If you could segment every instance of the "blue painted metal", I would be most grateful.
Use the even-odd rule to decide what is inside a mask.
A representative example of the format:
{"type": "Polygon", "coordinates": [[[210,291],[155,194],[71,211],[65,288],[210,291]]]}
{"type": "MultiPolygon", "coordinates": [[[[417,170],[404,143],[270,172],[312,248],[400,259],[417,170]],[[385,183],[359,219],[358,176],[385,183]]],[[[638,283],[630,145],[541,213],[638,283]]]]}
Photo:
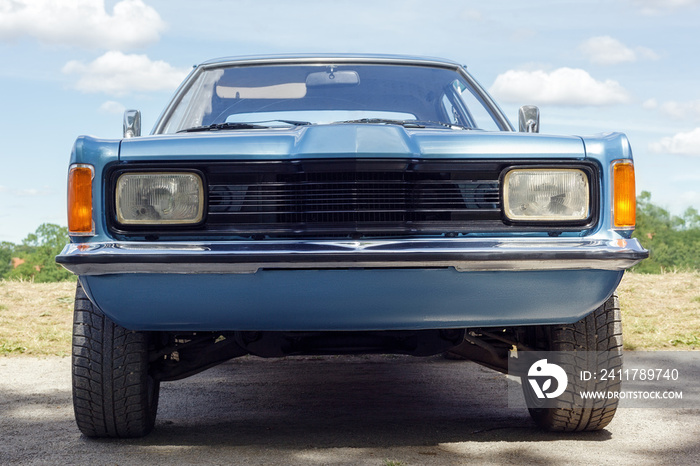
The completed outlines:
{"type": "Polygon", "coordinates": [[[114,140],[100,139],[88,136],[79,136],[74,144],[70,158],[70,164],[91,164],[94,168],[95,178],[92,185],[93,208],[93,220],[95,227],[95,237],[71,237],[71,242],[80,243],[105,240],[110,238],[106,233],[106,221],[104,215],[104,196],[102,179],[106,168],[111,164],[116,163],[118,159],[120,140],[114,140]]]}
{"type": "Polygon", "coordinates": [[[279,128],[272,130],[243,130],[200,133],[182,133],[171,135],[159,135],[123,140],[121,144],[120,161],[139,161],[164,159],[173,160],[251,160],[284,160],[301,158],[386,157],[408,158],[412,157],[431,158],[482,158],[487,159],[502,158],[538,158],[584,159],[586,155],[582,139],[577,137],[536,135],[520,133],[435,129],[410,130],[396,125],[334,124],[305,127],[279,128]]]}
{"type": "MultiPolygon", "coordinates": [[[[604,302],[615,289],[624,272],[619,270],[483,271],[458,272],[453,268],[289,270],[261,270],[253,274],[121,273],[80,277],[90,297],[110,318],[129,329],[148,330],[390,330],[563,323],[576,321],[604,302]]],[[[585,137],[425,128],[411,129],[393,125],[335,124],[318,126],[158,135],[120,140],[104,140],[81,135],[75,143],[70,163],[88,163],[96,168],[93,190],[95,237],[72,237],[74,243],[119,243],[106,231],[104,178],[109,166],[116,163],[201,160],[282,160],[316,158],[411,158],[422,159],[581,160],[595,161],[600,167],[600,220],[593,230],[565,233],[561,237],[577,235],[607,243],[629,237],[630,232],[613,230],[611,216],[611,164],[616,160],[633,158],[628,139],[618,132],[585,137]]],[[[392,56],[363,56],[365,60],[414,61],[462,69],[456,63],[441,59],[392,56]]],[[[245,57],[235,62],[241,64],[267,61],[270,57],[245,57]]],[[[199,68],[213,67],[234,60],[226,58],[203,63],[199,68]]],[[[277,57],[277,61],[311,60],[314,56],[277,57]]],[[[545,232],[512,234],[519,237],[546,236],[545,232]]],[[[360,56],[344,55],[340,59],[349,60],[360,56]]],[[[473,236],[489,238],[488,232],[473,236]]]]}
{"type": "Polygon", "coordinates": [[[343,270],[266,270],[253,274],[196,274],[192,275],[148,274],[105,275],[80,277],[89,295],[109,317],[124,327],[138,330],[396,330],[563,323],[577,321],[604,302],[619,284],[623,271],[458,272],[453,269],[347,269],[343,270]]]}

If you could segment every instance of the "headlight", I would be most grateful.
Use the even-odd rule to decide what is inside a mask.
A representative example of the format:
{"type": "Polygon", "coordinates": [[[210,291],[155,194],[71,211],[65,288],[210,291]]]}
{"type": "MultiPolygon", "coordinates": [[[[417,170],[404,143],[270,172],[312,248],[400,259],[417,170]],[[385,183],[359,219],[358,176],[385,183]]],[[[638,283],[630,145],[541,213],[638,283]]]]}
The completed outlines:
{"type": "Polygon", "coordinates": [[[589,218],[590,212],[590,190],[588,177],[584,171],[579,169],[544,169],[514,169],[505,174],[503,181],[503,191],[504,213],[507,218],[514,221],[557,221],[561,222],[572,221],[583,221],[589,218]]]}
{"type": "Polygon", "coordinates": [[[128,225],[193,224],[199,223],[203,217],[204,196],[203,183],[199,174],[178,172],[166,173],[155,173],[135,172],[122,174],[118,179],[116,185],[116,209],[117,219],[119,223],[128,225]]]}

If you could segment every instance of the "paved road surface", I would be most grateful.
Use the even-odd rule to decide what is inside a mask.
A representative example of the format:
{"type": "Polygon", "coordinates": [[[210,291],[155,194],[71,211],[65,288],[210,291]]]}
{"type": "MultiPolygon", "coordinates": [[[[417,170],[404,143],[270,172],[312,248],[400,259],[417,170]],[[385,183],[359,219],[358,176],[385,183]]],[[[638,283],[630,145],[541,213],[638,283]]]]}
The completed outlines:
{"type": "Polygon", "coordinates": [[[270,360],[243,357],[185,380],[163,384],[156,431],[140,440],[91,440],[81,436],[73,421],[70,388],[70,359],[0,358],[0,464],[105,464],[386,465],[391,461],[406,465],[499,464],[691,464],[700,462],[700,410],[621,409],[607,430],[593,433],[556,434],[537,431],[525,410],[507,408],[505,377],[468,362],[389,356],[358,356],[350,357],[313,357],[270,360]]]}

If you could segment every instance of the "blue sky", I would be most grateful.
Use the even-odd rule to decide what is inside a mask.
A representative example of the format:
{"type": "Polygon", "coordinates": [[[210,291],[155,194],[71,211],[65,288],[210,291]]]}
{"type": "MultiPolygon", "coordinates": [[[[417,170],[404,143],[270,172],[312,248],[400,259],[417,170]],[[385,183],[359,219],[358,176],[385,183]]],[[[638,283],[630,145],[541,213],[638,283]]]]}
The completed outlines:
{"type": "Polygon", "coordinates": [[[221,56],[307,52],[398,53],[444,57],[467,64],[473,75],[494,95],[513,122],[519,105],[532,104],[540,106],[542,133],[585,135],[610,131],[624,131],[630,139],[635,157],[638,190],[651,191],[653,201],[679,215],[690,205],[700,209],[700,61],[696,60],[700,42],[700,0],[470,1],[357,0],[351,1],[212,0],[186,1],[158,0],[0,0],[0,182],[0,240],[18,243],[44,221],[65,225],[65,182],[70,148],[79,134],[120,138],[123,109],[136,108],[143,112],[144,131],[149,131],[175,88],[195,63],[221,56]]]}

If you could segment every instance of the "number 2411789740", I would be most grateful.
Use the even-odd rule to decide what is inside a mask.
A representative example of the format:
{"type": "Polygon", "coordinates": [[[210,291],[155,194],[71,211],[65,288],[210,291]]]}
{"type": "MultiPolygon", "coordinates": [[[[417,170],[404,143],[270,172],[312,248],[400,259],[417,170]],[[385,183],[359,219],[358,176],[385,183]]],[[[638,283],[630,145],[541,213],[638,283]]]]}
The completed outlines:
{"type": "Polygon", "coordinates": [[[580,380],[600,380],[604,381],[609,380],[650,381],[675,381],[679,379],[679,371],[676,369],[655,369],[651,368],[645,369],[634,368],[630,369],[601,369],[600,372],[580,371],[580,380]]]}

